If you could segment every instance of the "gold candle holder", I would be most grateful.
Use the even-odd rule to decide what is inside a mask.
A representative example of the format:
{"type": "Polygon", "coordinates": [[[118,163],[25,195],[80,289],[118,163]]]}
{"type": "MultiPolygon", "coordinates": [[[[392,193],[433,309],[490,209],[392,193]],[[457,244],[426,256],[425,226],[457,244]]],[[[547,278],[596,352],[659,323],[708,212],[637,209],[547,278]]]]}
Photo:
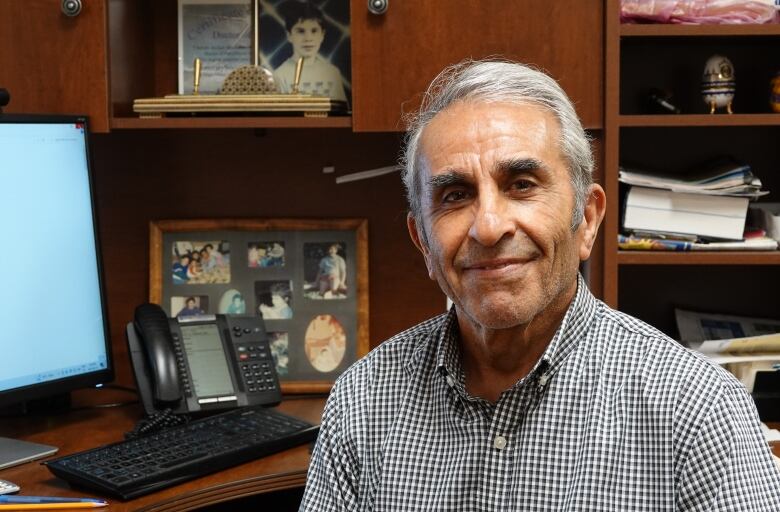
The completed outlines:
{"type": "Polygon", "coordinates": [[[292,88],[292,94],[299,94],[299,87],[302,71],[304,58],[300,56],[296,64],[296,68],[295,72],[294,81],[292,88]]]}
{"type": "Polygon", "coordinates": [[[193,94],[198,96],[199,90],[201,75],[201,58],[195,58],[194,63],[194,75],[193,94]]]}

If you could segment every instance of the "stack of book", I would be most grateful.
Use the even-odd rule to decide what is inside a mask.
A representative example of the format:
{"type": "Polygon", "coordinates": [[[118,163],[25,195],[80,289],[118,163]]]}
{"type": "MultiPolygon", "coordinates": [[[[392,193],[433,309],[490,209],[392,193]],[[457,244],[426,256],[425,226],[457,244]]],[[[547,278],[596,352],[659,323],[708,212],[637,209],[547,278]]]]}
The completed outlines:
{"type": "Polygon", "coordinates": [[[626,197],[623,215],[623,229],[625,234],[619,236],[619,245],[625,249],[700,250],[777,250],[777,242],[759,233],[749,233],[747,239],[745,229],[749,201],[769,193],[761,189],[761,181],[753,175],[750,166],[730,158],[722,158],[702,165],[693,171],[683,174],[667,174],[621,167],[619,177],[620,181],[630,186],[626,197]]]}

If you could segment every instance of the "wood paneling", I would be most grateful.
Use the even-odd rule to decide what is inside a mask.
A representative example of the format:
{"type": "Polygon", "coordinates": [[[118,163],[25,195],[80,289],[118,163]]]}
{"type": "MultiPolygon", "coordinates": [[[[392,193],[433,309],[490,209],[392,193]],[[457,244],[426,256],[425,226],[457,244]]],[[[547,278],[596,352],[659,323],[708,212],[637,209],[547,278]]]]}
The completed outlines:
{"type": "Polygon", "coordinates": [[[572,2],[533,0],[509,2],[501,0],[446,0],[390,1],[388,12],[379,16],[368,13],[367,2],[352,0],[351,6],[353,89],[353,123],[357,131],[402,131],[401,110],[408,112],[418,107],[422,92],[442,68],[465,58],[500,56],[536,65],[548,71],[559,81],[575,102],[580,116],[588,128],[602,127],[603,63],[603,0],[591,0],[572,2]]]}
{"type": "Polygon", "coordinates": [[[11,102],[5,111],[21,113],[64,113],[89,115],[91,129],[100,133],[109,130],[106,10],[105,0],[90,0],[83,2],[83,10],[78,16],[71,18],[61,13],[59,0],[0,0],[0,87],[7,88],[11,95],[11,102]]]}
{"type": "MultiPolygon", "coordinates": [[[[153,50],[155,43],[153,28],[159,24],[152,14],[152,0],[109,0],[108,19],[110,46],[109,44],[111,112],[112,118],[119,116],[138,117],[132,111],[133,99],[153,96],[156,65],[153,58],[153,50]]],[[[158,1],[154,4],[175,4],[176,2],[158,1]]],[[[171,56],[174,67],[176,63],[176,53],[171,56]]]]}

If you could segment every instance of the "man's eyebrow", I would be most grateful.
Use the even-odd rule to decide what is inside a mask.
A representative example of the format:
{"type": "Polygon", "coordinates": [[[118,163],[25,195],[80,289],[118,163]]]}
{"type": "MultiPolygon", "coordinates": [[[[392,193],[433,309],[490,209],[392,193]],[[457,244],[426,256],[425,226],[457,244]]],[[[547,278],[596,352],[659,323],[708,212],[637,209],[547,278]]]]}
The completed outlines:
{"type": "Polygon", "coordinates": [[[449,186],[458,185],[464,185],[470,182],[466,174],[460,171],[455,170],[451,170],[428,178],[427,184],[432,193],[435,193],[435,191],[440,190],[449,186]]]}
{"type": "Polygon", "coordinates": [[[547,166],[540,160],[533,158],[513,158],[498,162],[497,167],[499,173],[506,175],[508,177],[529,172],[530,171],[537,171],[548,172],[549,170],[547,166]]]}

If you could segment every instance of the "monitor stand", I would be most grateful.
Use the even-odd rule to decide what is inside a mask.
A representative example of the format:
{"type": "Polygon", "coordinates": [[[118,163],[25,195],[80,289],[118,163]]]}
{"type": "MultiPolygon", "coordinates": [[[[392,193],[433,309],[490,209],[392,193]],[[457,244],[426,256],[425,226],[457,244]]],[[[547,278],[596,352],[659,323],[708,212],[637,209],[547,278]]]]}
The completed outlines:
{"type": "Polygon", "coordinates": [[[58,451],[58,447],[1,437],[0,438],[0,469],[6,468],[12,466],[51,455],[58,451]]]}

